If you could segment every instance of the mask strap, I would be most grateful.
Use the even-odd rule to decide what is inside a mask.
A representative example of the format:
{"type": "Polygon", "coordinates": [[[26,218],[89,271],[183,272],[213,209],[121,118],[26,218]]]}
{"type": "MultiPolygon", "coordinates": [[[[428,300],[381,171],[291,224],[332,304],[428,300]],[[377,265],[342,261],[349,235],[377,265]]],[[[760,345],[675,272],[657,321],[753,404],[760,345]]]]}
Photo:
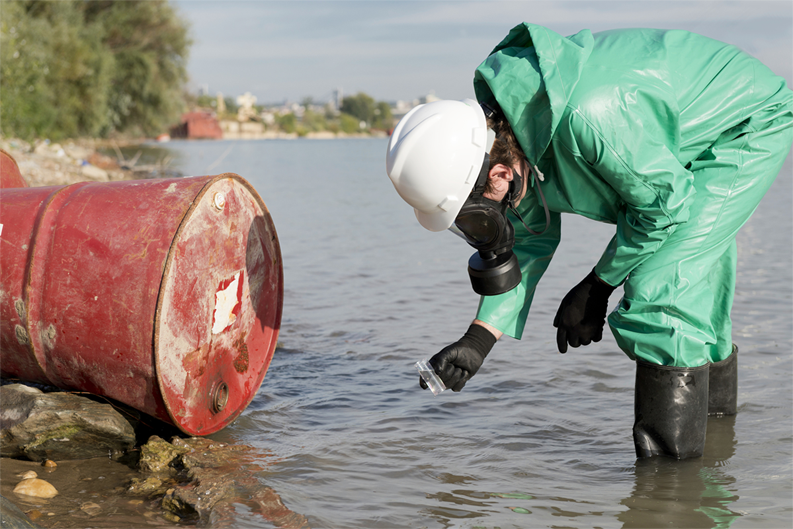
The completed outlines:
{"type": "MultiPolygon", "coordinates": [[[[536,183],[537,189],[540,195],[545,213],[546,223],[545,228],[540,232],[536,232],[529,228],[515,207],[513,198],[509,197],[508,205],[510,210],[512,211],[524,226],[529,233],[533,235],[542,235],[550,228],[550,213],[543,193],[538,180],[538,171],[530,168],[529,171],[533,177],[532,184],[536,183]]],[[[524,164],[523,160],[521,160],[521,167],[523,168],[524,164]]]]}

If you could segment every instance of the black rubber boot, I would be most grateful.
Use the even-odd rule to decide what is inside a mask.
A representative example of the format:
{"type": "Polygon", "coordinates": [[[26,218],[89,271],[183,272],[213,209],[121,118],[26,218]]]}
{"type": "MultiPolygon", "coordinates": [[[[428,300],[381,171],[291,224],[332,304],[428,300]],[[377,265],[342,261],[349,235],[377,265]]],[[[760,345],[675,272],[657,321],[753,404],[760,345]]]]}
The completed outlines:
{"type": "Polygon", "coordinates": [[[635,419],[633,434],[637,457],[665,456],[678,459],[685,459],[703,456],[708,412],[709,364],[696,368],[662,366],[641,361],[637,361],[635,393],[635,419]]]}
{"type": "Polygon", "coordinates": [[[738,347],[733,344],[733,349],[731,354],[725,359],[719,362],[710,364],[709,377],[708,411],[708,415],[718,417],[734,415],[737,413],[738,367],[738,347]]]}

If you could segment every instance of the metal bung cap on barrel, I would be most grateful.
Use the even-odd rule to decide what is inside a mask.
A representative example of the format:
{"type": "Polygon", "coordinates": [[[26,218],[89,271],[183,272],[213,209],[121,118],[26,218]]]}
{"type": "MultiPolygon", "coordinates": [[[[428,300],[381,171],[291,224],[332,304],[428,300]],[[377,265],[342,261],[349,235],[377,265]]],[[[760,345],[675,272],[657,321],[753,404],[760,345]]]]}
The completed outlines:
{"type": "Polygon", "coordinates": [[[246,408],[259,389],[276,348],[283,302],[283,274],[279,244],[273,221],[259,194],[240,175],[228,174],[174,179],[75,184],[63,187],[2,189],[0,223],[4,225],[0,269],[0,367],[4,375],[105,395],[173,424],[189,435],[209,435],[228,425],[246,408]]]}

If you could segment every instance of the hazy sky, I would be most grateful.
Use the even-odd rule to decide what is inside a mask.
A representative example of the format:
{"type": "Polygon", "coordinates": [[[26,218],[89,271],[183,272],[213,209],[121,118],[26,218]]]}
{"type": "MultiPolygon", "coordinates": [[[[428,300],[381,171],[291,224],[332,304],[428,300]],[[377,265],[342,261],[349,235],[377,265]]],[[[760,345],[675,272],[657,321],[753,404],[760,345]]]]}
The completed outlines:
{"type": "Polygon", "coordinates": [[[793,4],[792,0],[696,1],[662,0],[605,1],[599,0],[556,1],[495,1],[297,0],[278,1],[268,0],[176,0],[179,11],[191,21],[194,42],[188,66],[192,90],[207,86],[211,95],[237,96],[249,90],[262,103],[298,101],[311,96],[317,103],[329,100],[337,87],[347,95],[364,92],[381,101],[411,100],[432,92],[440,98],[459,99],[473,96],[472,83],[473,71],[513,26],[526,21],[549,27],[565,36],[586,28],[595,31],[627,27],[647,27],[685,29],[736,45],[758,58],[793,85],[793,4]]]}

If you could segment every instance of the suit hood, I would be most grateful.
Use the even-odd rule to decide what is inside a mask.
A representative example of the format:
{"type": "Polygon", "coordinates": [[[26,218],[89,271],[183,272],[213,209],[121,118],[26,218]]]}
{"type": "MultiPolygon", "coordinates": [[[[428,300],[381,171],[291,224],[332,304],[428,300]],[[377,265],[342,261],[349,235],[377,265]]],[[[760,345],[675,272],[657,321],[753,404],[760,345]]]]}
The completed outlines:
{"type": "Polygon", "coordinates": [[[564,37],[544,27],[527,23],[523,23],[513,28],[476,70],[474,78],[474,90],[479,103],[497,104],[504,113],[528,159],[532,164],[536,164],[548,146],[594,45],[594,40],[589,29],[569,37],[564,37]]]}

